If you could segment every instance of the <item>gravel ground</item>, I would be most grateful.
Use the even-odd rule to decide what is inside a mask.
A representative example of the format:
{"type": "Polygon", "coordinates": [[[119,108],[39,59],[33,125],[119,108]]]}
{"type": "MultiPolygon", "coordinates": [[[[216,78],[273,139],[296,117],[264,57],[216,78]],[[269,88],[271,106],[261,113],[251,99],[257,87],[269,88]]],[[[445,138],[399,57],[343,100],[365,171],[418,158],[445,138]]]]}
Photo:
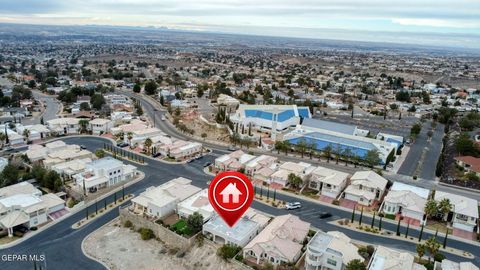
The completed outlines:
{"type": "Polygon", "coordinates": [[[132,269],[147,270],[159,270],[164,269],[187,270],[191,269],[206,270],[233,270],[238,267],[235,265],[224,261],[216,255],[216,247],[207,242],[201,247],[196,246],[184,254],[171,250],[159,241],[153,240],[143,241],[138,233],[126,228],[120,226],[117,218],[117,220],[101,228],[90,235],[83,243],[83,247],[87,254],[107,264],[111,270],[128,270],[132,269]]]}

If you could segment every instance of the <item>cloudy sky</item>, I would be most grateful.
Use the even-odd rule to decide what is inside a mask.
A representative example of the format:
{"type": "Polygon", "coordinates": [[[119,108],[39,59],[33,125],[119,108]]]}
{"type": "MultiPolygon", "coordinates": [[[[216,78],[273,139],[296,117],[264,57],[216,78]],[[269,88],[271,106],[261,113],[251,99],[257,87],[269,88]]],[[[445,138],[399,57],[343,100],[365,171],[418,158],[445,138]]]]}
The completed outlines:
{"type": "Polygon", "coordinates": [[[441,43],[454,46],[477,47],[480,40],[480,0],[180,0],[0,0],[0,22],[69,25],[83,25],[88,24],[111,25],[146,26],[165,27],[188,30],[209,31],[313,38],[347,39],[369,41],[405,42],[435,45],[441,43]]]}

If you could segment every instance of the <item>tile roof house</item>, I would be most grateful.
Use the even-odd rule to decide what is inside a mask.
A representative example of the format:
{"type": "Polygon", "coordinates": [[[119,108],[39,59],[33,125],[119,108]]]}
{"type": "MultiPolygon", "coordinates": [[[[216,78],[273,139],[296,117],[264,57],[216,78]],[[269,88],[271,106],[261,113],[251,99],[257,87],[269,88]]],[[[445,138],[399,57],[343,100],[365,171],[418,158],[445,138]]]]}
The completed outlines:
{"type": "Polygon", "coordinates": [[[363,261],[364,259],[359,255],[357,246],[351,243],[351,239],[343,233],[335,231],[327,232],[328,233],[318,231],[308,243],[305,258],[305,270],[314,270],[325,269],[340,270],[345,269],[345,266],[351,261],[357,259],[363,261]]]}
{"type": "Polygon", "coordinates": [[[413,254],[405,252],[401,252],[381,246],[378,246],[373,255],[368,265],[367,269],[370,270],[427,270],[424,266],[414,262],[415,258],[413,254]]]}
{"type": "Polygon", "coordinates": [[[359,171],[354,174],[350,179],[351,183],[344,191],[344,198],[348,200],[353,201],[361,205],[366,206],[370,206],[376,201],[380,200],[385,192],[388,181],[384,178],[373,171],[359,171]]]}
{"type": "Polygon", "coordinates": [[[318,166],[314,171],[312,171],[308,187],[312,189],[320,191],[320,194],[332,198],[336,199],[346,186],[348,182],[349,174],[342,172],[322,167],[318,166]]]}
{"type": "Polygon", "coordinates": [[[409,222],[413,222],[416,226],[425,221],[424,214],[424,209],[430,193],[430,191],[426,189],[397,182],[395,182],[390,189],[383,202],[383,213],[390,214],[399,215],[409,222]]]}
{"type": "Polygon", "coordinates": [[[123,164],[123,162],[111,157],[105,157],[105,158],[94,160],[85,164],[85,169],[83,172],[73,175],[76,186],[79,190],[84,190],[88,192],[93,192],[99,189],[107,187],[126,181],[133,179],[137,173],[137,169],[135,166],[128,164],[123,164]]]}
{"type": "Polygon", "coordinates": [[[288,214],[289,215],[278,216],[273,219],[270,224],[267,225],[263,231],[258,234],[255,238],[247,244],[243,250],[244,258],[248,259],[251,258],[255,260],[257,264],[260,264],[267,261],[276,265],[282,263],[296,262],[302,254],[302,243],[307,235],[311,224],[301,220],[296,216],[288,214]]]}
{"type": "Polygon", "coordinates": [[[464,169],[466,173],[470,172],[474,172],[477,176],[480,176],[480,158],[478,158],[471,156],[458,156],[460,157],[455,157],[456,163],[464,169]]]}
{"type": "Polygon", "coordinates": [[[479,270],[479,267],[475,266],[473,263],[469,262],[454,262],[447,259],[445,259],[440,262],[435,261],[434,268],[432,269],[437,270],[479,270]]]}
{"type": "Polygon", "coordinates": [[[201,191],[201,189],[195,186],[191,185],[191,180],[182,177],[178,177],[156,187],[150,187],[148,188],[138,196],[132,199],[134,211],[153,217],[158,218],[164,217],[174,213],[177,209],[177,204],[183,201],[193,195],[201,191]]]}
{"type": "Polygon", "coordinates": [[[191,215],[195,212],[197,212],[202,215],[204,223],[205,222],[210,219],[214,212],[214,210],[209,201],[208,196],[208,189],[204,189],[199,192],[195,194],[181,202],[177,206],[177,214],[181,217],[186,218],[191,215]]]}
{"type": "Polygon", "coordinates": [[[23,182],[5,187],[0,189],[0,227],[7,229],[10,238],[13,234],[13,228],[20,225],[30,228],[38,226],[48,222],[48,218],[53,219],[50,214],[60,211],[64,211],[65,205],[65,201],[54,194],[48,194],[42,195],[42,192],[36,188],[31,184],[27,182],[23,182]]]}
{"type": "Polygon", "coordinates": [[[307,181],[310,177],[312,172],[317,168],[308,163],[302,162],[295,163],[293,162],[285,162],[279,166],[277,171],[271,175],[270,179],[270,183],[275,183],[284,187],[288,184],[288,176],[292,173],[302,178],[303,181],[307,181]]]}
{"type": "Polygon", "coordinates": [[[203,234],[208,238],[217,243],[224,244],[232,244],[244,247],[249,242],[267,225],[270,218],[250,208],[237,222],[233,227],[228,226],[225,222],[218,214],[214,213],[211,219],[206,222],[203,227],[203,234]]]}
{"type": "Polygon", "coordinates": [[[477,221],[479,217],[478,201],[467,197],[445,192],[440,191],[436,191],[434,197],[435,201],[439,202],[443,199],[448,199],[452,205],[452,212],[453,214],[451,222],[452,222],[452,227],[458,229],[470,232],[473,232],[477,224],[477,221]]]}

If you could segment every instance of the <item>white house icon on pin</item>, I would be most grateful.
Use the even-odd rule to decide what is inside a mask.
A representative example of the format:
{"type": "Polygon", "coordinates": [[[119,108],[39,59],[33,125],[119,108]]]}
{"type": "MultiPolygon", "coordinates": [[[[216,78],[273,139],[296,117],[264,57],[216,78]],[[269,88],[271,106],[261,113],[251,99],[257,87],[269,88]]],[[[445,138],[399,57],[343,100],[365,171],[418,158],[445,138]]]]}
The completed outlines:
{"type": "Polygon", "coordinates": [[[221,196],[222,194],[222,202],[225,203],[235,203],[239,203],[239,196],[243,194],[237,189],[236,184],[237,183],[229,183],[220,193],[221,196]],[[230,195],[232,199],[232,201],[230,202],[230,200],[230,195]]]}

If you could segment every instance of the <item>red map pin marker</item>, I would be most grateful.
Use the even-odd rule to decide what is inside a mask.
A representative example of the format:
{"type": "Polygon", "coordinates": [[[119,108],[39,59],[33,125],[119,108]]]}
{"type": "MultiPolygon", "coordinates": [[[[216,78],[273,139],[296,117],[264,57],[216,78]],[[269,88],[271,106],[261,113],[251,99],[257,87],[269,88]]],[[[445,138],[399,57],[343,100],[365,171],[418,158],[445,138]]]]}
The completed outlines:
{"type": "Polygon", "coordinates": [[[249,179],[242,173],[234,171],[226,171],[218,174],[211,182],[208,191],[208,195],[210,203],[216,211],[231,228],[234,225],[250,206],[254,197],[254,189],[249,179]]]}

